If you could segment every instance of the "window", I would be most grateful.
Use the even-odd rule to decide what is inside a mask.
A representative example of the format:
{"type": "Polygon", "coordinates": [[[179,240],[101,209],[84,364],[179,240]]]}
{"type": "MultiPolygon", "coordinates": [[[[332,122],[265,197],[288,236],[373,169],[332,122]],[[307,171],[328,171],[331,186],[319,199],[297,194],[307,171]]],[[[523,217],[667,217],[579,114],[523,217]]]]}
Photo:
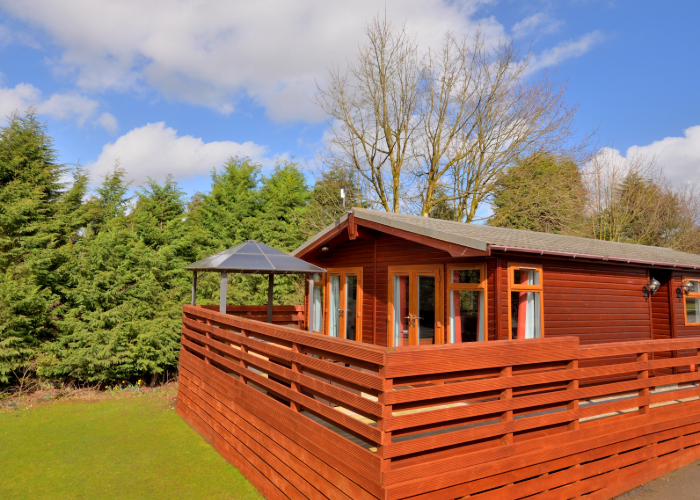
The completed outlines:
{"type": "Polygon", "coordinates": [[[485,332],[486,314],[486,296],[487,278],[485,265],[447,265],[447,293],[449,309],[449,322],[446,343],[458,343],[482,341],[486,340],[485,332]]]}
{"type": "Polygon", "coordinates": [[[683,278],[683,282],[687,281],[692,284],[692,289],[685,297],[685,325],[700,325],[700,281],[696,279],[683,278]]]}
{"type": "Polygon", "coordinates": [[[443,317],[441,267],[429,266],[389,266],[389,285],[388,330],[390,334],[388,340],[389,346],[422,345],[440,344],[444,342],[442,325],[443,317]]]}
{"type": "Polygon", "coordinates": [[[537,265],[515,264],[508,264],[509,329],[511,339],[525,339],[540,338],[544,336],[543,320],[542,281],[542,267],[537,265]]]}
{"type": "Polygon", "coordinates": [[[312,276],[314,281],[313,286],[313,307],[312,328],[314,332],[323,333],[324,304],[325,294],[325,287],[322,275],[316,274],[312,276]]]}
{"type": "Polygon", "coordinates": [[[329,306],[328,315],[328,328],[327,332],[329,336],[353,340],[362,341],[361,323],[362,285],[362,268],[345,268],[343,269],[328,269],[328,302],[329,306]]]}

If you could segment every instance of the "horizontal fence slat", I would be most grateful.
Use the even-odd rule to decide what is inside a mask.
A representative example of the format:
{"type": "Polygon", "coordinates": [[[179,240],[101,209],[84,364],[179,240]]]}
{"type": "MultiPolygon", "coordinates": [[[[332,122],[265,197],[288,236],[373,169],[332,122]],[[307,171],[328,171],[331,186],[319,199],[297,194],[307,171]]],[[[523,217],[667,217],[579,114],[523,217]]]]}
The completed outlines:
{"type": "Polygon", "coordinates": [[[270,343],[260,341],[253,338],[248,338],[224,329],[218,328],[183,317],[183,322],[188,328],[205,332],[222,337],[239,345],[244,345],[257,351],[268,354],[277,358],[298,363],[302,366],[323,374],[369,389],[382,390],[383,386],[383,379],[377,375],[366,373],[334,363],[303,354],[294,352],[289,349],[282,348],[270,343]]]}
{"type": "Polygon", "coordinates": [[[380,432],[376,429],[317,401],[301,393],[294,391],[283,385],[268,378],[248,370],[217,354],[207,350],[183,338],[182,341],[183,345],[227,368],[282,397],[298,403],[314,413],[318,413],[338,426],[352,433],[357,434],[374,443],[380,443],[380,432]]]}
{"type": "Polygon", "coordinates": [[[261,333],[273,337],[345,356],[381,366],[385,365],[386,348],[385,348],[343,339],[336,339],[319,334],[296,331],[290,328],[267,324],[259,321],[218,313],[186,304],[183,308],[184,313],[225,324],[237,328],[261,333]]]}
{"type": "MultiPolygon", "coordinates": [[[[251,355],[227,345],[204,336],[183,326],[182,333],[186,336],[196,340],[256,367],[261,370],[298,383],[312,392],[325,396],[352,409],[374,416],[382,416],[382,405],[361,396],[356,395],[340,388],[300,373],[296,373],[288,368],[267,361],[257,356],[251,355]]],[[[249,376],[241,370],[240,375],[249,376]]]]}
{"type": "Polygon", "coordinates": [[[578,359],[586,359],[629,355],[647,352],[648,353],[663,351],[673,351],[689,349],[696,349],[700,348],[700,338],[696,339],[649,340],[638,342],[622,342],[598,344],[594,346],[581,346],[578,359]]]}
{"type": "Polygon", "coordinates": [[[636,397],[573,410],[562,411],[505,422],[485,425],[479,427],[443,433],[436,436],[423,437],[402,442],[392,443],[385,446],[385,457],[395,457],[455,445],[505,434],[555,425],[589,417],[593,417],[649,405],[653,402],[666,401],[662,398],[668,394],[661,394],[653,400],[650,396],[636,397]]]}
{"type": "Polygon", "coordinates": [[[397,390],[387,393],[385,403],[394,405],[404,403],[464,395],[474,394],[511,388],[517,388],[559,382],[567,382],[571,380],[617,375],[646,370],[683,366],[700,363],[700,356],[665,359],[658,359],[650,361],[626,363],[583,368],[571,370],[559,370],[540,373],[520,375],[509,378],[492,377],[488,379],[474,380],[427,387],[421,387],[397,390]]]}
{"type": "Polygon", "coordinates": [[[387,499],[399,499],[439,490],[465,482],[474,480],[575,454],[592,450],[628,439],[661,432],[671,428],[697,425],[700,414],[700,405],[694,411],[681,415],[674,415],[671,408],[660,414],[639,416],[626,422],[617,422],[608,429],[602,428],[591,428],[571,431],[569,439],[562,441],[560,435],[535,442],[526,442],[470,454],[458,459],[457,457],[384,473],[384,482],[388,487],[387,499]]]}
{"type": "Polygon", "coordinates": [[[206,383],[259,418],[278,429],[291,439],[318,456],[338,470],[378,496],[380,491],[371,485],[379,485],[379,459],[373,454],[361,448],[330,430],[274,400],[264,397],[256,390],[248,387],[186,351],[181,356],[181,363],[189,373],[194,373],[206,383]]]}
{"type": "Polygon", "coordinates": [[[272,497],[406,500],[448,500],[469,496],[486,500],[518,500],[524,497],[557,500],[582,496],[604,499],[610,482],[623,481],[628,485],[650,474],[652,463],[673,467],[700,452],[700,336],[643,341],[639,329],[631,325],[627,335],[638,340],[581,345],[575,336],[476,343],[386,348],[305,332],[303,306],[276,307],[272,316],[294,325],[288,327],[265,323],[266,307],[231,306],[224,315],[214,306],[184,306],[181,356],[182,382],[177,411],[236,465],[246,469],[254,483],[272,497]],[[273,482],[250,471],[260,466],[273,482]],[[235,459],[232,446],[239,450],[235,459]]]}
{"type": "Polygon", "coordinates": [[[387,378],[394,378],[472,369],[492,368],[577,359],[578,347],[578,338],[549,340],[541,339],[465,344],[455,344],[433,348],[387,352],[385,373],[387,378]]]}
{"type": "MultiPolygon", "coordinates": [[[[515,398],[505,400],[477,403],[451,408],[426,411],[410,415],[392,417],[387,419],[386,429],[391,431],[470,417],[492,414],[499,412],[539,407],[557,403],[567,402],[573,399],[581,399],[592,398],[612,394],[626,393],[640,389],[675,383],[691,382],[700,380],[700,373],[696,372],[688,374],[664,376],[639,380],[613,383],[603,386],[595,386],[573,390],[565,390],[515,398]]],[[[667,392],[653,395],[654,403],[691,397],[697,394],[682,395],[678,392],[667,392]]]]}

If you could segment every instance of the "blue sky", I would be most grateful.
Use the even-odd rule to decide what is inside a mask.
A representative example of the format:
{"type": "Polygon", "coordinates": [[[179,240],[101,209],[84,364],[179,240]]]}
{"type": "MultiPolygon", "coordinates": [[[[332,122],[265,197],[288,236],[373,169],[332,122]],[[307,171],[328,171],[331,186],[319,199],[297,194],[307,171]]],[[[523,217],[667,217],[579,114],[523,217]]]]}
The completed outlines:
{"type": "Polygon", "coordinates": [[[46,120],[63,162],[84,164],[96,181],[119,160],[137,186],[148,176],[161,180],[170,171],[188,193],[209,188],[209,172],[231,155],[250,155],[269,168],[277,157],[310,160],[323,145],[324,115],[311,101],[315,80],[322,83],[329,65],[342,65],[355,54],[364,22],[383,10],[396,24],[405,21],[422,46],[434,45],[447,29],[462,35],[480,24],[491,41],[508,36],[531,45],[539,71],[557,71],[558,78],[569,80],[568,99],[579,104],[577,127],[582,136],[595,129],[598,145],[614,147],[623,156],[636,153],[655,156],[674,182],[694,181],[700,177],[700,59],[696,53],[700,43],[700,2],[604,1],[490,1],[392,0],[386,2],[313,0],[253,2],[236,0],[187,2],[122,0],[0,0],[0,112],[3,116],[35,104],[42,119],[46,120]]]}

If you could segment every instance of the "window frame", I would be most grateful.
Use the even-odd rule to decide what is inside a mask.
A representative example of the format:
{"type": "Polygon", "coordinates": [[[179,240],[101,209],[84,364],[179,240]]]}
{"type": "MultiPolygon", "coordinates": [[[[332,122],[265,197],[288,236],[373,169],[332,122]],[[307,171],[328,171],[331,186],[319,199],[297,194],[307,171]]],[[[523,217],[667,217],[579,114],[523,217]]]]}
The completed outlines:
{"type": "Polygon", "coordinates": [[[507,297],[508,339],[513,340],[512,329],[512,309],[511,292],[540,292],[540,338],[545,338],[544,315],[543,273],[541,264],[520,263],[510,263],[509,261],[507,271],[507,297]],[[526,285],[514,283],[514,270],[525,269],[529,271],[534,270],[538,272],[538,279],[539,285],[526,285]]]}
{"type": "MultiPolygon", "coordinates": [[[[684,292],[683,304],[684,310],[684,320],[685,326],[700,326],[700,322],[696,322],[692,323],[688,322],[687,308],[687,304],[686,299],[693,298],[700,299],[700,292],[691,292],[686,295],[684,292]]],[[[700,283],[700,278],[696,277],[692,277],[683,276],[681,279],[681,284],[687,281],[692,281],[700,283]]]]}
{"type": "Polygon", "coordinates": [[[488,294],[487,296],[488,286],[487,267],[486,263],[480,264],[463,264],[446,264],[445,280],[447,307],[446,311],[447,319],[445,323],[445,328],[444,343],[447,344],[450,337],[452,319],[449,306],[451,300],[451,292],[463,290],[480,291],[483,293],[484,301],[484,342],[488,342],[488,294]],[[475,269],[480,270],[480,283],[452,283],[452,272],[456,270],[473,270],[475,269]]]}
{"type": "MultiPolygon", "coordinates": [[[[330,281],[331,275],[335,274],[340,276],[340,293],[347,303],[346,275],[357,276],[357,302],[355,342],[363,343],[362,330],[363,286],[363,267],[343,267],[341,268],[327,268],[325,275],[326,279],[324,301],[324,335],[330,336],[330,330],[329,326],[330,316],[329,312],[330,304],[330,291],[331,293],[330,281]]],[[[346,339],[345,334],[345,328],[343,325],[342,332],[343,335],[336,338],[346,339]]]]}

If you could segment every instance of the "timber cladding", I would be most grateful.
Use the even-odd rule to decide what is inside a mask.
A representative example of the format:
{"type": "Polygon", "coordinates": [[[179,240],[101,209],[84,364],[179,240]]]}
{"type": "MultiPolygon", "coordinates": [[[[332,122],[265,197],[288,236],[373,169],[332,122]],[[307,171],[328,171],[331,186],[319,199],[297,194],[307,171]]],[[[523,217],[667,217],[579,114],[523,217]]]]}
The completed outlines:
{"type": "Polygon", "coordinates": [[[700,458],[700,338],[628,341],[584,346],[574,337],[393,348],[384,348],[305,332],[193,306],[184,306],[177,412],[270,499],[453,499],[465,497],[483,499],[566,499],[582,497],[604,500],[700,458]],[[658,352],[673,353],[667,357],[653,357],[658,352]]]}
{"type": "MultiPolygon", "coordinates": [[[[512,263],[529,264],[542,267],[544,335],[548,337],[576,336],[583,344],[603,342],[631,341],[660,338],[664,327],[660,326],[656,337],[652,337],[652,314],[663,315],[660,299],[663,294],[668,311],[668,292],[661,291],[655,297],[655,311],[650,310],[650,301],[643,296],[642,289],[650,279],[646,268],[618,263],[590,262],[518,253],[514,251],[494,253],[489,257],[454,258],[444,251],[384,233],[365,231],[365,236],[338,244],[327,253],[316,256],[309,261],[323,268],[362,268],[364,285],[362,312],[363,342],[387,346],[389,286],[389,268],[422,265],[443,267],[445,277],[448,264],[486,265],[487,281],[486,339],[491,340],[509,340],[509,298],[508,265],[512,263]]],[[[443,286],[444,319],[449,318],[447,288],[443,286]]],[[[676,309],[676,324],[684,325],[683,307],[676,309]]],[[[699,328],[687,328],[688,333],[698,335],[699,328]]],[[[673,295],[677,285],[671,285],[673,295]]],[[[671,317],[666,312],[666,322],[671,317]]]]}

